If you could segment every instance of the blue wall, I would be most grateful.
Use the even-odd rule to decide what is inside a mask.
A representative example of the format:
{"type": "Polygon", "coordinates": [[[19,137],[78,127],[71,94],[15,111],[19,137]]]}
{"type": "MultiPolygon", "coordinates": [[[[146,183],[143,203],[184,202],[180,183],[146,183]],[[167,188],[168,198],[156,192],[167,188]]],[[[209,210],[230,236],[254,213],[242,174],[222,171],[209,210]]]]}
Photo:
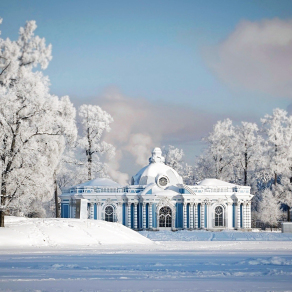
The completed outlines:
{"type": "Polygon", "coordinates": [[[201,228],[201,204],[198,204],[198,210],[197,208],[198,216],[198,228],[201,228]]]}
{"type": "Polygon", "coordinates": [[[152,218],[153,216],[152,222],[153,228],[157,228],[157,223],[156,208],[157,204],[153,204],[152,207],[152,218]]]}
{"type": "Polygon", "coordinates": [[[176,221],[176,226],[174,227],[179,228],[183,228],[183,204],[181,203],[176,203],[176,218],[175,223],[176,221]]]}
{"type": "Polygon", "coordinates": [[[131,204],[131,227],[133,230],[134,226],[134,204],[131,204]]]}
{"type": "Polygon", "coordinates": [[[123,203],[122,211],[123,215],[122,217],[123,223],[123,225],[127,226],[126,225],[126,203],[123,203]]]}
{"type": "Polygon", "coordinates": [[[235,220],[236,216],[235,218],[236,210],[236,205],[234,202],[232,208],[233,212],[232,210],[233,214],[232,212],[232,227],[235,228],[235,220]]]}
{"type": "Polygon", "coordinates": [[[204,216],[204,220],[205,228],[207,228],[207,205],[205,204],[204,216]]]}
{"type": "Polygon", "coordinates": [[[140,202],[137,206],[137,227],[138,229],[142,228],[142,205],[140,202]]]}
{"type": "Polygon", "coordinates": [[[147,203],[146,206],[146,228],[149,228],[149,203],[147,203]]]}
{"type": "Polygon", "coordinates": [[[243,219],[242,221],[242,212],[243,206],[241,203],[240,208],[240,225],[241,229],[243,225],[242,223],[243,219]]]}
{"type": "Polygon", "coordinates": [[[70,204],[62,203],[61,206],[61,218],[70,218],[69,205],[70,204]]]}
{"type": "Polygon", "coordinates": [[[190,226],[189,213],[190,215],[190,204],[187,204],[187,228],[191,227],[190,226]]]}
{"type": "Polygon", "coordinates": [[[94,219],[97,220],[97,204],[94,204],[94,219]]]}

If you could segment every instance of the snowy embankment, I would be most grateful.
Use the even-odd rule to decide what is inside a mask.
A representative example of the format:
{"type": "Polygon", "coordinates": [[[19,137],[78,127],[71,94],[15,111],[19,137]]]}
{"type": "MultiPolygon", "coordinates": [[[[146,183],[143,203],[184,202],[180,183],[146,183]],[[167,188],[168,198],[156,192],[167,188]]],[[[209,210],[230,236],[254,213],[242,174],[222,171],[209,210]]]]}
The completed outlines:
{"type": "Polygon", "coordinates": [[[7,216],[5,218],[5,228],[0,228],[0,248],[17,248],[40,247],[51,247],[72,248],[89,246],[110,245],[147,244],[151,244],[151,241],[138,233],[118,223],[111,223],[103,221],[87,220],[74,219],[30,218],[7,216]]]}

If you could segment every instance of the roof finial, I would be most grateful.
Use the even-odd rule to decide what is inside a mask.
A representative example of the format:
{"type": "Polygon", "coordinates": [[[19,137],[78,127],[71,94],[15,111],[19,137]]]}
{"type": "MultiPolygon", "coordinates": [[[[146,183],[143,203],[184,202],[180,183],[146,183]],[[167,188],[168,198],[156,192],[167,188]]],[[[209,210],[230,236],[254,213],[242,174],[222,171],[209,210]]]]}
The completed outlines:
{"type": "Polygon", "coordinates": [[[159,147],[155,147],[152,152],[152,157],[149,158],[149,163],[163,163],[165,162],[165,158],[162,156],[162,152],[160,148],[159,147]]]}

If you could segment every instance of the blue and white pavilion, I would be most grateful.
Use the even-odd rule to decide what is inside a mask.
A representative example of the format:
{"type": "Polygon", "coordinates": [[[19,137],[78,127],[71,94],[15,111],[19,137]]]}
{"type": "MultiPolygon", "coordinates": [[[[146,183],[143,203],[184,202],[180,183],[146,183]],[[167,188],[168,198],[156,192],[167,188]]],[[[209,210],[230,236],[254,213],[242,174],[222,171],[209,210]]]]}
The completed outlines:
{"type": "Polygon", "coordinates": [[[131,185],[123,186],[107,178],[98,178],[75,186],[63,191],[61,195],[61,213],[63,218],[78,218],[118,222],[135,230],[186,229],[251,229],[251,200],[250,187],[236,185],[215,179],[206,179],[194,185],[185,185],[181,176],[173,169],[165,164],[160,148],[155,148],[147,166],[141,169],[131,180],[131,185]]]}

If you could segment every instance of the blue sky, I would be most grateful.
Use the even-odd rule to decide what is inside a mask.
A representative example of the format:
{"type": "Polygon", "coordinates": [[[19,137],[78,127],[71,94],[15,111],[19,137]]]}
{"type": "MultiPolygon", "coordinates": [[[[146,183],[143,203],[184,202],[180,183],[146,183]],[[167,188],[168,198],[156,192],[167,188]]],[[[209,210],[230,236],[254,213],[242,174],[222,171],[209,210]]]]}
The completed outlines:
{"type": "MultiPolygon", "coordinates": [[[[110,113],[110,103],[105,97],[109,92],[123,96],[124,104],[134,104],[134,111],[142,105],[150,110],[159,107],[163,116],[164,109],[178,107],[177,115],[184,115],[185,110],[193,110],[193,114],[189,113],[191,123],[201,123],[200,119],[195,121],[191,115],[203,115],[199,118],[210,120],[209,124],[203,121],[204,127],[200,132],[184,121],[183,137],[176,131],[167,133],[163,130],[155,135],[155,125],[150,123],[149,128],[129,126],[134,130],[128,134],[142,133],[155,136],[152,142],[160,145],[171,143],[184,148],[190,163],[200,150],[200,138],[210,131],[215,120],[229,117],[237,121],[243,120],[257,121],[266,113],[271,113],[274,107],[288,108],[292,98],[287,93],[249,84],[250,79],[236,87],[225,81],[230,79],[235,84],[238,80],[232,80],[232,76],[250,75],[248,71],[238,72],[230,71],[230,65],[211,60],[213,55],[219,54],[231,43],[240,52],[237,29],[240,23],[248,21],[244,28],[247,32],[254,28],[253,24],[268,20],[272,21],[276,18],[286,24],[292,17],[292,1],[254,1],[186,1],[126,1],[28,1],[2,0],[0,4],[0,17],[4,18],[1,27],[2,37],[16,39],[19,27],[24,25],[26,20],[36,20],[38,27],[35,33],[53,45],[53,59],[45,72],[51,79],[51,92],[58,95],[69,95],[77,106],[83,103],[92,103],[104,105],[110,113]],[[235,31],[235,37],[230,37],[235,31]]],[[[116,141],[111,137],[118,147],[127,148],[126,141],[130,136],[121,141],[116,141]]],[[[159,118],[159,122],[175,127],[170,120],[164,120],[159,118]]],[[[236,56],[234,63],[239,64],[243,60],[236,56]]],[[[262,84],[267,83],[266,79],[262,79],[262,84]]],[[[268,22],[267,27],[273,24],[268,22]]],[[[176,124],[180,121],[177,117],[176,124]]]]}

